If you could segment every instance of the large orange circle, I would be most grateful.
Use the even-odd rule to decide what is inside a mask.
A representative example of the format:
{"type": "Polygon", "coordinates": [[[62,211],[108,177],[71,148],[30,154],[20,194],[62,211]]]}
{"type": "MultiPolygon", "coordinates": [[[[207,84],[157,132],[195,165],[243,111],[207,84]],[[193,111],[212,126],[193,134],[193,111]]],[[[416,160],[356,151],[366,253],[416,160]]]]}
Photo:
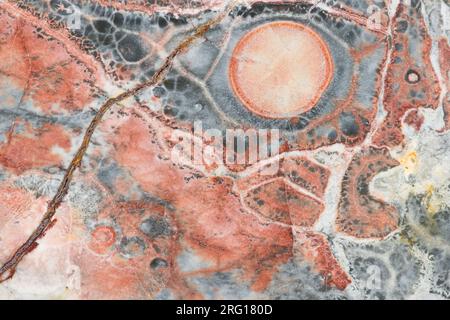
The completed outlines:
{"type": "Polygon", "coordinates": [[[333,74],[333,63],[329,49],[319,35],[312,29],[302,24],[289,21],[277,21],[264,24],[250,31],[241,38],[233,51],[229,69],[229,79],[234,92],[245,106],[253,112],[261,116],[271,118],[286,118],[300,114],[314,107],[329,84],[333,74]]]}

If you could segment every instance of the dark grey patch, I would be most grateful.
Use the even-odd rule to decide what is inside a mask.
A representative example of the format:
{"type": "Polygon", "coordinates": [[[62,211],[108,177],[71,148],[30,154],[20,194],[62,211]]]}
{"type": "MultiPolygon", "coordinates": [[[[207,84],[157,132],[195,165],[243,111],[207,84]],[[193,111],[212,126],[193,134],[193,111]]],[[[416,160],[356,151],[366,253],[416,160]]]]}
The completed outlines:
{"type": "Polygon", "coordinates": [[[439,248],[434,248],[430,250],[430,255],[432,256],[434,264],[433,283],[434,284],[431,290],[432,293],[436,293],[441,295],[448,299],[450,298],[450,255],[446,251],[439,248]]]}
{"type": "Polygon", "coordinates": [[[164,28],[167,27],[168,23],[166,19],[163,17],[159,17],[158,20],[158,25],[160,28],[164,28]]]}
{"type": "Polygon", "coordinates": [[[275,274],[271,283],[265,293],[270,299],[279,300],[308,300],[331,299],[335,300],[340,299],[346,299],[345,293],[339,290],[325,285],[323,277],[311,269],[311,267],[307,264],[302,262],[290,260],[289,262],[279,268],[279,272],[275,274]]]}
{"type": "Polygon", "coordinates": [[[200,292],[204,295],[205,299],[242,299],[249,298],[251,293],[250,292],[248,283],[242,280],[238,271],[232,272],[217,272],[205,277],[195,277],[189,280],[195,287],[200,292]]]}
{"type": "Polygon", "coordinates": [[[167,261],[161,258],[156,258],[152,260],[150,264],[150,268],[153,269],[167,268],[168,266],[168,265],[167,261]]]}
{"type": "Polygon", "coordinates": [[[113,22],[117,27],[121,27],[123,25],[124,19],[123,15],[121,13],[117,12],[115,14],[114,12],[113,18],[113,22]]]}
{"type": "Polygon", "coordinates": [[[159,98],[165,95],[166,94],[166,90],[162,87],[160,86],[156,86],[158,87],[153,88],[153,94],[154,96],[159,98]]]}
{"type": "Polygon", "coordinates": [[[396,29],[398,32],[402,33],[406,32],[406,31],[408,27],[408,22],[406,20],[402,20],[398,22],[396,29]]]}
{"type": "Polygon", "coordinates": [[[145,57],[148,53],[147,47],[143,44],[142,39],[137,36],[132,34],[128,34],[119,42],[118,47],[119,52],[121,53],[124,59],[130,62],[135,62],[139,61],[145,57]]]}
{"type": "Polygon", "coordinates": [[[168,222],[165,218],[157,216],[153,216],[155,217],[150,217],[143,221],[140,226],[140,230],[147,236],[152,239],[169,236],[171,235],[171,231],[169,222],[168,222]]]}
{"type": "Polygon", "coordinates": [[[350,274],[361,291],[364,295],[363,299],[404,299],[414,292],[415,285],[420,277],[420,262],[412,254],[409,246],[403,243],[398,238],[394,238],[387,241],[384,241],[374,244],[361,245],[357,244],[346,244],[345,250],[349,263],[349,270],[350,274]]]}
{"type": "Polygon", "coordinates": [[[353,137],[358,135],[359,131],[359,127],[353,114],[349,112],[342,112],[339,117],[339,119],[340,127],[344,135],[353,137]]]}
{"type": "Polygon", "coordinates": [[[163,112],[164,114],[169,117],[176,117],[178,113],[178,109],[172,106],[168,105],[166,105],[165,107],[164,105],[163,112]]]}
{"type": "Polygon", "coordinates": [[[163,82],[165,88],[170,91],[175,89],[175,80],[171,79],[168,79],[164,81],[164,84],[163,82]]]}
{"type": "Polygon", "coordinates": [[[97,31],[101,33],[106,33],[110,32],[113,27],[112,26],[108,21],[104,20],[95,20],[93,23],[94,26],[97,31]]]}

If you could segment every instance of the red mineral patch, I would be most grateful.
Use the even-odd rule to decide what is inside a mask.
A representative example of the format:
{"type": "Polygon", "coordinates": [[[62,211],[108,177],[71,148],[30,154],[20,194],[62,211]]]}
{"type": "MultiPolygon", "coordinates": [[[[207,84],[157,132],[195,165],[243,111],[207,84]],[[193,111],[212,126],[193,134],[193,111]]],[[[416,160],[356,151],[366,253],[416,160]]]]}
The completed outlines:
{"type": "Polygon", "coordinates": [[[313,194],[319,197],[323,197],[325,190],[327,186],[330,173],[329,170],[303,157],[297,158],[284,158],[281,167],[284,173],[291,181],[313,194]]]}
{"type": "MultiPolygon", "coordinates": [[[[395,32],[394,30],[393,45],[396,49],[392,54],[387,73],[384,102],[385,109],[388,113],[384,121],[375,134],[373,141],[374,145],[392,147],[401,143],[403,139],[403,135],[401,129],[401,119],[406,112],[411,109],[421,107],[436,107],[439,98],[440,90],[438,81],[430,60],[429,54],[431,46],[431,42],[422,17],[413,17],[408,14],[408,8],[400,4],[397,14],[394,18],[395,32]],[[415,48],[423,62],[417,61],[412,55],[409,50],[410,40],[404,29],[403,25],[410,25],[417,28],[422,40],[420,48],[415,48]]],[[[419,44],[418,40],[414,43],[419,44]]]]}
{"type": "Polygon", "coordinates": [[[338,231],[343,232],[355,237],[362,238],[383,238],[393,231],[398,227],[399,219],[399,215],[396,208],[370,195],[369,189],[369,185],[373,177],[379,173],[387,170],[400,164],[396,160],[392,159],[386,149],[379,149],[371,147],[355,155],[344,177],[342,185],[341,196],[336,223],[338,231]]]}
{"type": "Polygon", "coordinates": [[[270,172],[264,167],[256,172],[237,180],[237,186],[239,190],[246,190],[265,181],[278,177],[285,177],[295,184],[318,197],[322,198],[328,183],[330,172],[328,169],[304,157],[286,157],[272,164],[273,168],[278,168],[278,170],[271,170],[270,172]]]}
{"type": "Polygon", "coordinates": [[[320,202],[306,195],[299,192],[290,186],[282,179],[277,179],[259,186],[248,192],[244,200],[247,206],[268,219],[290,225],[309,227],[313,225],[324,209],[324,205],[320,202]]]}
{"type": "Polygon", "coordinates": [[[163,206],[155,202],[149,201],[118,201],[110,202],[98,217],[98,225],[92,230],[86,247],[82,249],[82,254],[75,254],[74,258],[82,266],[83,276],[86,280],[83,285],[84,298],[121,299],[133,297],[143,297],[154,298],[161,288],[169,285],[170,279],[176,276],[174,267],[177,251],[177,229],[176,225],[163,206]]]}
{"type": "MultiPolygon", "coordinates": [[[[448,88],[450,88],[450,47],[447,39],[443,38],[439,40],[439,52],[440,50],[439,62],[441,71],[445,72],[441,72],[444,79],[444,84],[448,88]]],[[[444,120],[446,124],[445,130],[450,128],[450,93],[447,92],[447,97],[444,97],[444,110],[445,116],[444,120]]]]}
{"type": "Polygon", "coordinates": [[[264,225],[254,216],[242,210],[239,197],[232,193],[230,180],[226,179],[196,178],[186,183],[184,178],[189,172],[178,169],[169,162],[158,158],[159,146],[152,142],[153,137],[148,127],[139,118],[128,118],[118,129],[114,144],[117,160],[127,168],[144,189],[152,194],[168,201],[175,207],[176,223],[184,237],[197,254],[215,265],[204,272],[209,273],[214,271],[229,270],[236,268],[242,268],[245,272],[245,277],[253,283],[254,288],[261,290],[267,286],[278,265],[286,262],[291,255],[292,237],[290,228],[273,225],[264,225]]]}
{"type": "Polygon", "coordinates": [[[183,185],[183,176],[186,172],[177,171],[170,161],[164,160],[159,157],[159,152],[161,151],[155,141],[151,131],[147,125],[139,118],[130,117],[126,119],[124,123],[121,123],[117,131],[112,140],[116,160],[122,165],[129,170],[133,177],[139,182],[143,189],[153,194],[158,195],[163,199],[169,199],[181,189],[183,185]]]}
{"type": "Polygon", "coordinates": [[[241,208],[239,198],[231,192],[231,182],[227,179],[199,179],[188,183],[179,194],[174,203],[177,208],[177,219],[185,239],[195,250],[199,255],[213,263],[214,267],[210,268],[209,272],[237,268],[241,268],[245,273],[245,277],[251,281],[254,290],[262,290],[266,288],[278,266],[286,262],[291,257],[292,241],[291,228],[270,224],[263,224],[253,215],[244,212],[241,208]],[[197,197],[187,196],[193,194],[197,197]]]}
{"type": "Polygon", "coordinates": [[[407,114],[404,120],[406,124],[410,125],[412,127],[417,131],[419,131],[424,121],[424,116],[421,114],[420,114],[418,110],[411,110],[411,112],[407,113],[407,114]]]}
{"type": "Polygon", "coordinates": [[[0,164],[12,171],[16,174],[20,174],[25,171],[30,169],[62,164],[62,159],[52,148],[57,147],[61,148],[65,151],[69,151],[71,144],[70,137],[60,125],[55,125],[46,123],[41,127],[35,128],[28,123],[24,123],[26,131],[22,133],[16,132],[15,128],[19,124],[13,124],[6,141],[0,144],[0,164]]]}
{"type": "Polygon", "coordinates": [[[114,243],[116,239],[116,233],[112,227],[104,226],[97,226],[91,234],[91,240],[89,246],[93,251],[99,254],[105,253],[114,243]]]}
{"type": "Polygon", "coordinates": [[[326,286],[333,286],[338,289],[343,290],[351,283],[351,279],[342,268],[334,257],[327,240],[323,234],[312,232],[303,232],[295,231],[295,246],[294,252],[298,252],[303,258],[313,266],[313,269],[322,275],[326,286]]]}

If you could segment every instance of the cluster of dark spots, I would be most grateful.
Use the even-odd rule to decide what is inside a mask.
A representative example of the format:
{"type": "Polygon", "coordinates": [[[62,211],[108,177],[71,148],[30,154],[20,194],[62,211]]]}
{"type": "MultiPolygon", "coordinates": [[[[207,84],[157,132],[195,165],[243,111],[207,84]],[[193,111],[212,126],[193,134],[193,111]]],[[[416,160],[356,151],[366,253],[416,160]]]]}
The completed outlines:
{"type": "Polygon", "coordinates": [[[306,14],[312,11],[318,11],[310,4],[300,2],[298,3],[269,3],[257,2],[249,6],[241,5],[232,10],[229,15],[232,17],[236,17],[240,16],[244,18],[250,17],[253,18],[259,15],[267,13],[276,14],[306,14]]]}
{"type": "Polygon", "coordinates": [[[163,217],[157,216],[153,216],[144,220],[139,227],[142,232],[151,239],[155,239],[157,238],[170,236],[172,234],[169,222],[163,217]]]}
{"type": "Polygon", "coordinates": [[[370,175],[364,175],[362,174],[358,177],[357,182],[357,187],[358,193],[362,196],[369,196],[369,190],[368,177],[370,180],[370,175]]]}
{"type": "Polygon", "coordinates": [[[142,255],[147,247],[144,241],[140,238],[136,236],[132,236],[134,237],[123,237],[120,242],[119,246],[120,252],[124,257],[129,258],[130,258],[142,255]]]}

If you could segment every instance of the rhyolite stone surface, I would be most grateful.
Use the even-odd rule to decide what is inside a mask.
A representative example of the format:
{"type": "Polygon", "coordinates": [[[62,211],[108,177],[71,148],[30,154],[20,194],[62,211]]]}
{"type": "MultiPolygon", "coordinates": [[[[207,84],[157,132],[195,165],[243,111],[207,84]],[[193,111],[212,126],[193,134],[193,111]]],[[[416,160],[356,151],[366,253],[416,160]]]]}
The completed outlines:
{"type": "Polygon", "coordinates": [[[82,0],[0,0],[0,264],[5,272],[0,276],[1,299],[364,299],[450,299],[450,187],[449,4],[442,0],[204,1],[82,0]],[[126,98],[117,98],[96,125],[89,142],[48,227],[28,249],[9,280],[5,269],[16,251],[36,229],[61,186],[93,118],[108,101],[145,83],[150,84],[126,98]],[[223,144],[231,131],[243,144],[223,144]],[[265,155],[253,153],[260,147],[271,149],[265,155]],[[207,29],[194,38],[204,25],[207,29]]]}

